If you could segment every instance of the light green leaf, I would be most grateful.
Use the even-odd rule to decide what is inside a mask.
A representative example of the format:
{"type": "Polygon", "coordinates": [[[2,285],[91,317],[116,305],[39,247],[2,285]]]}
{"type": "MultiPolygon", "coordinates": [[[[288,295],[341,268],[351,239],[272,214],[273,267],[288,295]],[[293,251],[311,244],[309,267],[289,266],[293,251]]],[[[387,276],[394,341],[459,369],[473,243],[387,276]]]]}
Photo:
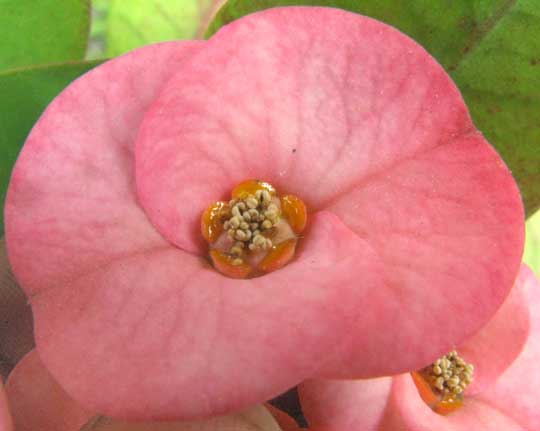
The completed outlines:
{"type": "Polygon", "coordinates": [[[15,68],[37,64],[54,63],[82,59],[85,54],[89,31],[90,15],[90,0],[0,0],[0,32],[2,39],[0,46],[0,70],[15,68]]]}
{"type": "Polygon", "coordinates": [[[90,60],[103,58],[105,56],[105,52],[107,24],[106,25],[108,12],[110,5],[110,0],[92,0],[92,18],[90,36],[85,59],[90,60]]]}
{"type": "Polygon", "coordinates": [[[222,0],[112,0],[109,11],[108,22],[108,55],[114,56],[124,53],[142,45],[169,40],[202,38],[204,31],[218,4],[222,3],[222,0]]]}
{"type": "MultiPolygon", "coordinates": [[[[77,77],[99,64],[99,60],[91,62],[77,62],[21,69],[0,73],[0,98],[2,102],[0,109],[0,157],[0,208],[2,208],[13,165],[22,146],[30,130],[45,108],[58,93],[77,77]]],[[[3,211],[0,211],[0,237],[3,232],[3,211]]]]}
{"type": "Polygon", "coordinates": [[[476,125],[497,149],[512,171],[520,187],[528,215],[540,206],[540,4],[538,0],[362,0],[229,0],[217,14],[210,26],[207,35],[211,35],[224,25],[246,14],[276,6],[304,5],[333,6],[376,18],[392,25],[409,35],[426,48],[449,72],[461,90],[471,112],[476,125]]]}
{"type": "Polygon", "coordinates": [[[526,224],[526,239],[523,260],[526,263],[540,276],[540,210],[530,217],[526,224]]]}

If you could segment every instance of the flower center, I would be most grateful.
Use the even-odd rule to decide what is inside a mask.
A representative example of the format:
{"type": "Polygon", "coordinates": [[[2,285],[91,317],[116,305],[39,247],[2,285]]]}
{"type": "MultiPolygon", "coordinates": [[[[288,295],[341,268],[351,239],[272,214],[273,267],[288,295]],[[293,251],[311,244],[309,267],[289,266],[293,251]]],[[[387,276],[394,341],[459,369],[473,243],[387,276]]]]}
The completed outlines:
{"type": "Polygon", "coordinates": [[[432,364],[418,371],[411,373],[420,395],[426,404],[437,413],[444,415],[448,414],[462,406],[463,402],[463,392],[473,379],[474,368],[472,364],[466,363],[464,359],[460,357],[456,351],[452,351],[436,361],[432,364]]]}
{"type": "Polygon", "coordinates": [[[299,234],[305,229],[307,218],[307,211],[304,203],[298,198],[292,195],[278,196],[274,187],[268,183],[258,180],[248,180],[241,183],[232,190],[230,202],[216,202],[206,209],[201,218],[201,233],[210,246],[209,254],[215,268],[224,275],[234,278],[248,278],[277,270],[291,261],[294,256],[299,234]]]}

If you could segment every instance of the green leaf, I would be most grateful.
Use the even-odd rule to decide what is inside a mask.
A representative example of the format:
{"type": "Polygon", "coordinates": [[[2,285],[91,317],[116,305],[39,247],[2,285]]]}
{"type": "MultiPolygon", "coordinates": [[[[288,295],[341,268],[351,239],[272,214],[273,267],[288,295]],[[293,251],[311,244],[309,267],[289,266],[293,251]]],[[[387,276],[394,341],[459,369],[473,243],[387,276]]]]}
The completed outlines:
{"type": "MultiPolygon", "coordinates": [[[[76,78],[101,62],[99,61],[91,62],[77,62],[21,69],[0,73],[0,99],[2,103],[0,109],[0,157],[0,207],[3,208],[4,199],[12,169],[18,154],[30,130],[45,108],[57,94],[76,78]]],[[[3,232],[3,211],[0,211],[0,237],[3,232]]]]}
{"type": "Polygon", "coordinates": [[[85,54],[89,31],[90,19],[90,0],[0,0],[0,25],[2,40],[0,47],[0,70],[8,69],[37,64],[46,64],[82,59],[85,54]]]}
{"type": "Polygon", "coordinates": [[[220,0],[112,0],[110,7],[108,19],[108,56],[115,56],[126,52],[143,45],[168,40],[202,38],[205,29],[220,0]]]}
{"type": "Polygon", "coordinates": [[[372,17],[390,24],[412,37],[426,48],[449,72],[459,87],[468,105],[476,125],[496,148],[509,166],[520,187],[528,215],[540,206],[540,62],[540,9],[538,0],[362,0],[229,0],[217,14],[208,29],[207,36],[211,35],[224,25],[244,15],[274,6],[312,5],[337,7],[372,17]]]}
{"type": "Polygon", "coordinates": [[[526,263],[540,276],[540,210],[530,217],[526,224],[526,239],[523,260],[526,263]]]}

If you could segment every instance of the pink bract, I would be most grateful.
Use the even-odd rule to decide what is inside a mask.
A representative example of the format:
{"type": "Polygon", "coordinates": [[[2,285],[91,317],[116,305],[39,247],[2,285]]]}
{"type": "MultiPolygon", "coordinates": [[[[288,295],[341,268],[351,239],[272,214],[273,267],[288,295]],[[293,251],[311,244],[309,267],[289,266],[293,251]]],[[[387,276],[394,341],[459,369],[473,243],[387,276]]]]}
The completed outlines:
{"type": "Polygon", "coordinates": [[[540,429],[540,411],[537,406],[540,395],[540,373],[537,364],[540,353],[540,284],[530,269],[523,265],[515,286],[508,299],[490,323],[456,349],[466,360],[474,364],[479,382],[467,390],[463,407],[447,416],[441,416],[433,412],[421,399],[410,375],[353,381],[336,381],[324,380],[305,382],[300,389],[303,410],[314,431],[340,431],[348,429],[387,431],[406,429],[447,431],[454,430],[496,430],[505,431],[525,429],[530,430],[540,429]]]}
{"type": "Polygon", "coordinates": [[[16,431],[34,431],[38,430],[71,431],[80,430],[95,414],[84,409],[75,402],[58,384],[43,365],[36,351],[34,349],[21,360],[10,374],[6,387],[6,391],[10,404],[16,431]]]}
{"type": "MultiPolygon", "coordinates": [[[[85,410],[66,394],[48,372],[41,362],[36,351],[31,351],[17,365],[10,375],[6,388],[14,421],[16,431],[176,431],[278,431],[279,427],[269,412],[261,406],[257,406],[248,410],[224,417],[213,418],[208,420],[181,422],[126,423],[122,421],[104,417],[99,417],[95,414],[85,410]]],[[[2,427],[3,408],[5,404],[1,398],[4,394],[0,393],[0,431],[11,431],[11,428],[2,427]]]]}
{"type": "Polygon", "coordinates": [[[519,267],[523,240],[523,211],[517,187],[504,163],[474,127],[459,92],[444,71],[421,47],[394,29],[368,18],[330,8],[279,8],[248,16],[227,26],[207,42],[177,42],[146,47],[102,65],[75,82],[50,105],[30,135],[15,168],[6,203],[6,232],[9,255],[16,276],[32,299],[39,355],[56,379],[82,404],[110,415],[134,418],[185,418],[223,413],[261,402],[310,377],[369,377],[414,369],[434,359],[484,324],[506,297],[519,267]],[[295,261],[279,271],[251,280],[228,280],[211,268],[198,231],[201,212],[212,202],[226,198],[234,185],[254,176],[270,182],[283,192],[297,195],[307,203],[311,221],[295,261]]]}

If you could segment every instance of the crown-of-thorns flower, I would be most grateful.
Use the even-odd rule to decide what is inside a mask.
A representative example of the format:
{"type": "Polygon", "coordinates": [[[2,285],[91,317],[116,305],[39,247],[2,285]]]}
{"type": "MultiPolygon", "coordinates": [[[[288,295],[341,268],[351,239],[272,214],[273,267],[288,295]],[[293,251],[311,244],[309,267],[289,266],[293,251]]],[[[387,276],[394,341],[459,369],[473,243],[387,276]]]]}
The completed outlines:
{"type": "MultiPolygon", "coordinates": [[[[224,413],[266,400],[309,377],[368,377],[419,369],[439,354],[446,352],[487,321],[507,295],[519,266],[523,241],[523,210],[517,187],[504,163],[473,125],[460,94],[446,73],[420,46],[391,27],[365,17],[331,8],[277,8],[246,17],[225,27],[207,42],[174,42],[146,47],[104,64],[74,82],[48,108],[31,133],[15,166],[6,202],[6,241],[14,273],[32,301],[39,355],[54,377],[82,405],[109,415],[130,418],[184,418],[224,413]],[[237,280],[217,271],[210,262],[212,248],[201,233],[201,217],[213,202],[230,202],[233,187],[253,178],[269,183],[283,196],[296,196],[304,202],[309,218],[291,260],[279,269],[237,280]]],[[[224,221],[244,247],[270,247],[261,227],[238,230],[232,217],[224,221]]],[[[274,223],[275,209],[268,205],[263,223],[274,223]]],[[[221,252],[238,253],[232,246],[221,252]]]]}
{"type": "Polygon", "coordinates": [[[536,364],[540,355],[540,284],[531,270],[523,265],[512,291],[503,305],[487,325],[452,352],[417,372],[397,376],[359,381],[311,381],[301,386],[300,393],[303,407],[310,425],[317,429],[340,431],[344,429],[359,429],[367,431],[420,430],[432,431],[461,430],[465,431],[481,429],[507,431],[519,429],[535,430],[540,428],[540,412],[536,406],[540,395],[540,372],[536,364]],[[448,384],[458,374],[461,380],[471,380],[470,385],[463,385],[463,391],[455,388],[462,386],[455,380],[448,384]],[[475,363],[474,372],[475,376],[472,380],[467,362],[475,363]],[[444,375],[444,382],[439,385],[436,379],[444,375]]]}

